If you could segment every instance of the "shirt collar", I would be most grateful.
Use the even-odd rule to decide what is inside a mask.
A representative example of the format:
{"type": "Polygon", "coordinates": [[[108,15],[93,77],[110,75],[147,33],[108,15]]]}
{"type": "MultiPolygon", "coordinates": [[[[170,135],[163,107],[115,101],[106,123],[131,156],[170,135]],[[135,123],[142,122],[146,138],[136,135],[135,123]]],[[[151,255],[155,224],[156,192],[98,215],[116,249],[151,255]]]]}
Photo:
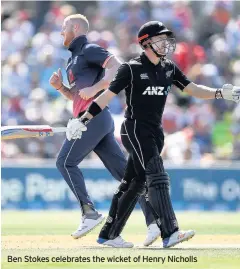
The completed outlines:
{"type": "Polygon", "coordinates": [[[143,52],[140,57],[141,59],[142,64],[144,65],[151,70],[154,70],[158,65],[157,66],[153,64],[145,54],[144,52],[143,52]]]}
{"type": "Polygon", "coordinates": [[[141,58],[143,62],[148,64],[149,65],[154,68],[155,66],[155,68],[161,65],[161,61],[159,61],[159,63],[157,65],[153,64],[145,54],[144,51],[141,55],[141,58]]]}
{"type": "Polygon", "coordinates": [[[87,39],[86,35],[83,35],[79,36],[72,40],[72,41],[69,46],[68,50],[72,52],[76,50],[77,49],[81,48],[86,42],[87,44],[87,39]]]}

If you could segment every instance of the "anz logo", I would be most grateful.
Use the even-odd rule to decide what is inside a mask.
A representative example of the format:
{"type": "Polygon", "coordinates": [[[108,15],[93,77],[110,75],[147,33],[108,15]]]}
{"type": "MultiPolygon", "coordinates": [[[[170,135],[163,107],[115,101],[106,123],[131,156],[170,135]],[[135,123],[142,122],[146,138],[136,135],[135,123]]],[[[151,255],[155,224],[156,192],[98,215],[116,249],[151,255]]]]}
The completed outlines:
{"type": "Polygon", "coordinates": [[[160,86],[153,87],[155,86],[149,86],[143,93],[142,95],[160,95],[164,96],[168,95],[168,93],[171,87],[169,85],[165,91],[165,88],[160,86]]]}

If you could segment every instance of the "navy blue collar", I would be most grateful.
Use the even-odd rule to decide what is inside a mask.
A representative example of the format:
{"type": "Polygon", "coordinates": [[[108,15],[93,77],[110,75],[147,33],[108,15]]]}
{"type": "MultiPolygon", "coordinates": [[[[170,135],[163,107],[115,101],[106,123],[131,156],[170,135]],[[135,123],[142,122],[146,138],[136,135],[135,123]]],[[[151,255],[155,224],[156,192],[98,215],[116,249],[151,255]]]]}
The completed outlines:
{"type": "Polygon", "coordinates": [[[68,50],[72,52],[76,50],[77,49],[83,48],[82,47],[86,42],[87,44],[87,39],[86,35],[82,35],[80,36],[79,36],[72,40],[72,41],[69,46],[68,50]]]}

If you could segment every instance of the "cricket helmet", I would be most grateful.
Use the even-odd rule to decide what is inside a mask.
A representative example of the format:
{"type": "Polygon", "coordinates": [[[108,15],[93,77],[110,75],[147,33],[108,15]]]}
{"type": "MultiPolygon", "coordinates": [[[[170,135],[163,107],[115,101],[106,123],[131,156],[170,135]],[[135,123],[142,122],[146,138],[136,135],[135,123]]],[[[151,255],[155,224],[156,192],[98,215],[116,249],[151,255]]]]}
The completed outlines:
{"type": "Polygon", "coordinates": [[[175,37],[172,31],[167,28],[162,22],[156,21],[150,21],[141,26],[139,30],[138,35],[138,41],[142,48],[146,49],[148,47],[152,49],[152,50],[156,55],[158,57],[167,56],[165,55],[174,52],[176,46],[176,42],[175,37]],[[167,39],[165,39],[166,53],[164,53],[164,55],[157,53],[156,49],[153,47],[154,43],[155,42],[152,42],[151,38],[163,34],[167,35],[167,39]]]}

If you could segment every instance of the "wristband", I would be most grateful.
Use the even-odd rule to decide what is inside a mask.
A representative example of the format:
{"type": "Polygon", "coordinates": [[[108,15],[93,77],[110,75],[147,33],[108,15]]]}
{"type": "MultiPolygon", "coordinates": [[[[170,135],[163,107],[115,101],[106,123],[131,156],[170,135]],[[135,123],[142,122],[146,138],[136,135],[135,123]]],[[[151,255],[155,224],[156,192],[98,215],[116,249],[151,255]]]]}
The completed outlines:
{"type": "Polygon", "coordinates": [[[59,91],[62,87],[64,87],[63,83],[60,88],[56,89],[57,90],[59,91]]]}
{"type": "Polygon", "coordinates": [[[93,101],[92,103],[87,110],[88,114],[89,113],[94,117],[99,114],[102,110],[102,109],[97,103],[93,101]]]}
{"type": "Polygon", "coordinates": [[[81,122],[85,125],[91,120],[85,117],[84,118],[80,118],[81,122]]]}
{"type": "Polygon", "coordinates": [[[217,89],[215,93],[215,98],[218,99],[223,99],[223,97],[221,89],[217,89]]]}

